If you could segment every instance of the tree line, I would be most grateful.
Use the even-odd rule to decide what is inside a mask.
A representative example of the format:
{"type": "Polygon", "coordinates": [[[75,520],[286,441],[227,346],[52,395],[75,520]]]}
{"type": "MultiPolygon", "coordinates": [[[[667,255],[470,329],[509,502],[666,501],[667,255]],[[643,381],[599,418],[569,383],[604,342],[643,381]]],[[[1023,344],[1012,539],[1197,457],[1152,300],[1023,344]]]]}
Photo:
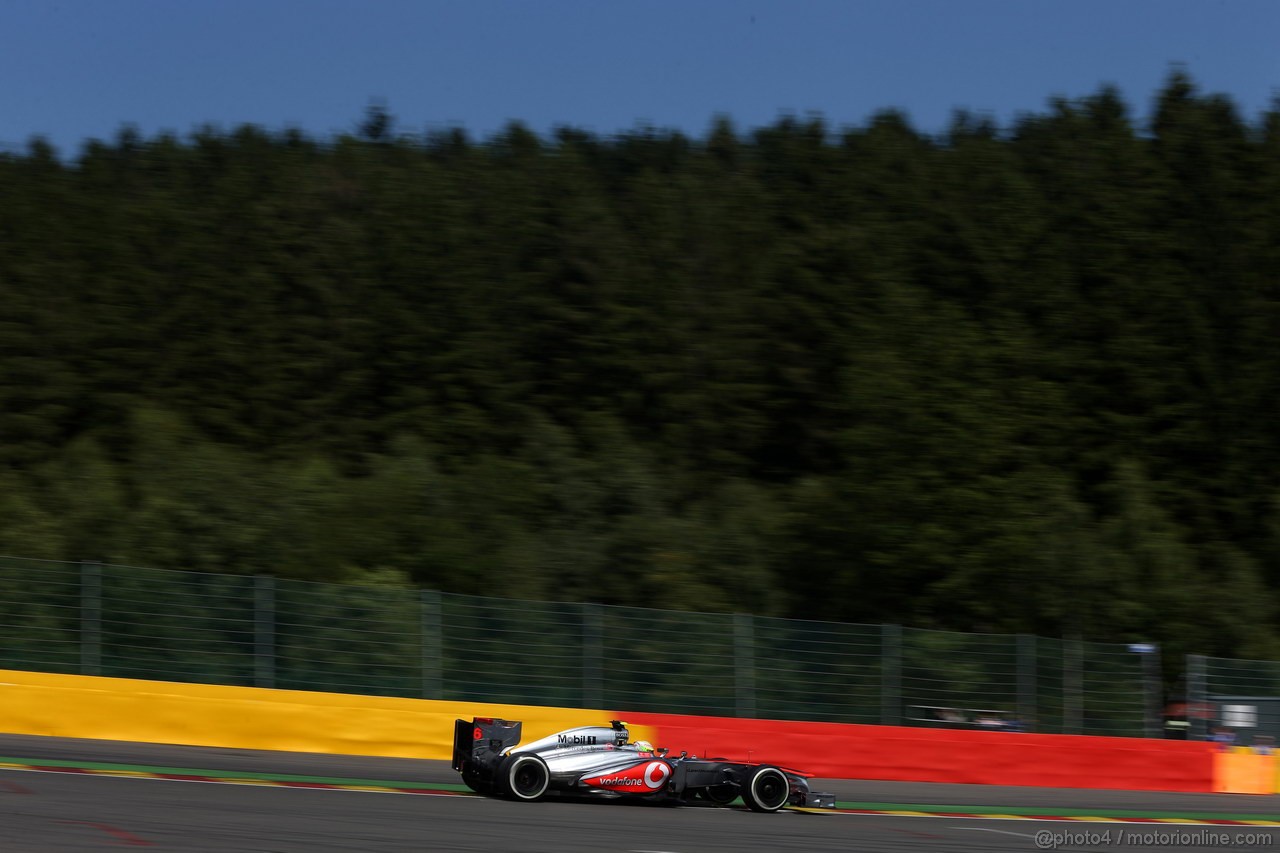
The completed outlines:
{"type": "Polygon", "coordinates": [[[249,126],[147,138],[128,128],[65,159],[39,138],[0,160],[0,554],[439,588],[446,591],[1123,641],[1160,640],[1170,655],[1280,656],[1280,107],[1247,121],[1231,102],[1175,72],[1156,95],[1151,122],[1141,126],[1116,90],[1060,100],[1005,127],[959,112],[944,134],[923,134],[893,110],[852,128],[791,116],[750,132],[717,118],[702,137],[644,127],[607,138],[568,127],[542,137],[517,123],[482,141],[456,129],[412,137],[376,108],[356,132],[325,139],[249,126]]]}

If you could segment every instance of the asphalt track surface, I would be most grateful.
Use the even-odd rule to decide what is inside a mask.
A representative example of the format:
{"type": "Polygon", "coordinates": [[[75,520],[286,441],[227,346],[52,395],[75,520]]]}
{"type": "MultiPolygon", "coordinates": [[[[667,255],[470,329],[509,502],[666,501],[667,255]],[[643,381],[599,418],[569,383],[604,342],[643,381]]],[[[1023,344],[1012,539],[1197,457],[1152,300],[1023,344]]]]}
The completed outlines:
{"type": "MultiPolygon", "coordinates": [[[[1280,850],[1280,827],[1068,822],[848,814],[757,814],[738,809],[682,808],[567,802],[517,803],[462,795],[417,795],[203,783],[7,770],[0,770],[0,851],[22,853],[140,849],[187,851],[665,851],[676,853],[727,851],[865,851],[869,853],[1067,850],[1072,851],[1165,851],[1280,850]]],[[[0,735],[0,754],[9,760],[89,762],[202,769],[230,774],[251,772],[452,785],[459,781],[443,762],[246,751],[0,735]]],[[[841,801],[937,805],[956,811],[982,806],[1043,809],[1126,810],[1154,814],[1243,814],[1280,819],[1280,797],[1093,791],[823,780],[814,787],[834,792],[841,801]]]]}

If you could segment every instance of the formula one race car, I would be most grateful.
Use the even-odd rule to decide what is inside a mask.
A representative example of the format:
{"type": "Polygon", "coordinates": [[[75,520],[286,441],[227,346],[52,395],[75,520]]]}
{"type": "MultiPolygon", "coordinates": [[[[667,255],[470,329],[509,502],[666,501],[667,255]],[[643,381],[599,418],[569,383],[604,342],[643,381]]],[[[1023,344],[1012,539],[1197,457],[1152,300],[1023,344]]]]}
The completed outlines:
{"type": "Polygon", "coordinates": [[[787,805],[828,808],[834,806],[834,795],[810,792],[806,774],[772,765],[737,762],[718,758],[700,758],[682,752],[677,758],[644,742],[631,743],[626,724],[615,720],[610,727],[592,726],[569,729],[519,747],[522,723],[489,718],[456,721],[452,765],[472,791],[523,801],[535,801],[549,795],[686,803],[696,800],[727,806],[740,796],[751,810],[772,813],[787,805]]]}

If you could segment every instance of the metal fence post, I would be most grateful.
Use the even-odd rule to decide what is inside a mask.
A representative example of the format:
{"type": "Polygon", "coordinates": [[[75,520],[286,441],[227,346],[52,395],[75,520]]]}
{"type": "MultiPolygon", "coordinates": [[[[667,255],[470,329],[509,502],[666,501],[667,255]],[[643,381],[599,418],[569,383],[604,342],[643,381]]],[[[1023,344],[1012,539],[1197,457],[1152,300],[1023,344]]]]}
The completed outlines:
{"type": "Polygon", "coordinates": [[[881,625],[881,724],[886,725],[900,725],[902,713],[901,685],[903,648],[902,643],[902,629],[900,625],[886,623],[881,625]]]}
{"type": "Polygon", "coordinates": [[[1081,734],[1083,727],[1084,698],[1083,683],[1083,642],[1079,637],[1063,640],[1063,734],[1081,734]]]}
{"type": "Polygon", "coordinates": [[[85,675],[101,675],[101,644],[102,636],[101,625],[102,603],[102,564],[96,561],[85,561],[80,563],[80,674],[85,675]]]}
{"type": "Polygon", "coordinates": [[[1017,638],[1017,713],[1026,731],[1036,731],[1037,698],[1036,694],[1037,682],[1037,659],[1036,636],[1028,634],[1020,634],[1017,638]]]}
{"type": "Polygon", "coordinates": [[[584,708],[602,708],[604,704],[602,675],[603,671],[603,642],[602,609],[601,605],[584,602],[582,606],[582,703],[584,708]]]}
{"type": "Polygon", "coordinates": [[[1209,702],[1208,693],[1207,660],[1205,656],[1189,654],[1186,658],[1186,692],[1187,714],[1190,724],[1189,737],[1194,740],[1206,740],[1210,731],[1205,712],[1209,702]]]}
{"type": "Polygon", "coordinates": [[[441,596],[439,591],[423,589],[420,594],[421,658],[422,678],[421,693],[423,698],[436,699],[443,699],[443,625],[441,596]]]}
{"type": "Polygon", "coordinates": [[[275,577],[259,573],[255,578],[255,593],[254,600],[255,626],[254,639],[255,683],[257,687],[271,688],[275,686],[275,577]]]}
{"type": "Polygon", "coordinates": [[[735,685],[737,717],[755,717],[755,674],[753,618],[748,614],[734,614],[735,657],[735,685]]]}
{"type": "Polygon", "coordinates": [[[1146,726],[1146,738],[1160,738],[1163,734],[1162,730],[1163,692],[1161,674],[1161,654],[1159,645],[1151,644],[1153,650],[1142,655],[1144,667],[1146,726]]]}

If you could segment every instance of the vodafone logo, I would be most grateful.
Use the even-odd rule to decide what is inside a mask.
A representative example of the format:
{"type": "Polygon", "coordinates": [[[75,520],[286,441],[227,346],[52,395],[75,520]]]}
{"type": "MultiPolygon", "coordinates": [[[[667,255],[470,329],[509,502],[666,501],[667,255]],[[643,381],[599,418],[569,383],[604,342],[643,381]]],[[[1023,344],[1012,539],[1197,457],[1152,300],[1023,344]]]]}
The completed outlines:
{"type": "Polygon", "coordinates": [[[635,764],[611,775],[583,779],[581,784],[602,789],[643,794],[660,790],[667,784],[672,771],[671,766],[664,761],[651,761],[646,764],[635,764]]]}
{"type": "Polygon", "coordinates": [[[665,783],[671,771],[670,767],[665,762],[655,761],[648,764],[644,772],[643,779],[646,786],[651,789],[656,790],[662,787],[665,783]]]}

